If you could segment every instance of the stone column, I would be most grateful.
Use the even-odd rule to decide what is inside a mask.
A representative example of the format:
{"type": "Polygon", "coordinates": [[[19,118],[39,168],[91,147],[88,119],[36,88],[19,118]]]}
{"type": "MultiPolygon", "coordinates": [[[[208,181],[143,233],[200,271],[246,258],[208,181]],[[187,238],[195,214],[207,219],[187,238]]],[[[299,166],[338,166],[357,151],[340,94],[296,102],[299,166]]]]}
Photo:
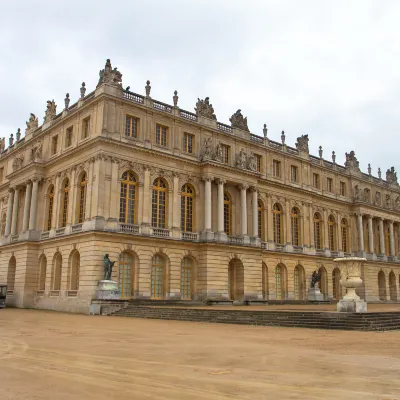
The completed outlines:
{"type": "Polygon", "coordinates": [[[179,174],[174,174],[173,178],[173,182],[172,209],[173,214],[172,217],[172,237],[179,237],[180,233],[181,225],[181,189],[179,186],[179,174]]]}
{"type": "Polygon", "coordinates": [[[14,191],[13,189],[9,189],[9,193],[7,209],[7,215],[5,232],[5,236],[9,236],[11,232],[12,217],[13,205],[14,195],[14,191]]]}
{"type": "MultiPolygon", "coordinates": [[[[287,244],[291,245],[292,243],[292,238],[291,219],[291,209],[289,200],[286,200],[285,209],[286,219],[286,223],[283,225],[287,227],[285,229],[285,233],[284,240],[285,238],[287,244]]],[[[301,228],[299,227],[298,227],[299,229],[301,228]]]]}
{"type": "Polygon", "coordinates": [[[384,233],[383,222],[383,218],[380,218],[379,221],[379,226],[380,240],[381,254],[385,255],[385,250],[384,233]]]}
{"type": "Polygon", "coordinates": [[[17,232],[18,212],[19,204],[19,200],[20,188],[18,187],[15,188],[14,199],[13,207],[12,220],[11,231],[11,235],[15,235],[17,232]]]}
{"type": "MultiPolygon", "coordinates": [[[[70,189],[69,196],[70,196],[69,200],[67,216],[67,224],[73,224],[78,222],[80,201],[80,182],[77,183],[76,168],[72,166],[70,176],[70,189]]],[[[87,199],[87,192],[86,194],[86,201],[87,199]]]]}
{"type": "Polygon", "coordinates": [[[212,209],[211,207],[212,203],[211,190],[211,186],[212,178],[210,177],[204,177],[203,179],[205,183],[205,192],[204,213],[205,211],[204,218],[204,230],[210,232],[211,232],[212,228],[211,225],[211,213],[212,209]]]}
{"type": "Polygon", "coordinates": [[[314,236],[314,217],[313,208],[311,204],[309,206],[309,217],[310,235],[310,247],[315,247],[314,236]]]}
{"type": "Polygon", "coordinates": [[[93,172],[94,158],[93,158],[89,161],[88,174],[88,181],[86,191],[86,199],[85,220],[89,220],[92,216],[91,211],[92,198],[93,178],[93,172]]]}
{"type": "Polygon", "coordinates": [[[59,223],[59,213],[61,197],[60,194],[60,187],[61,183],[60,181],[61,176],[59,172],[56,177],[54,194],[53,207],[52,223],[51,225],[53,229],[57,228],[59,223]]]}
{"type": "Polygon", "coordinates": [[[247,236],[247,192],[248,186],[244,184],[240,184],[239,187],[241,194],[241,235],[243,236],[247,236]]]}
{"type": "Polygon", "coordinates": [[[359,251],[364,252],[364,247],[363,228],[363,221],[362,214],[357,214],[358,225],[359,239],[359,251]]]}
{"type": "Polygon", "coordinates": [[[110,206],[109,213],[110,219],[114,219],[115,220],[119,219],[118,206],[118,196],[120,192],[118,189],[118,174],[119,162],[116,158],[112,158],[111,171],[111,185],[110,202],[110,206]]]}
{"type": "Polygon", "coordinates": [[[329,248],[329,244],[328,225],[328,212],[325,208],[324,210],[323,213],[323,235],[322,242],[324,250],[329,248]]]}
{"type": "Polygon", "coordinates": [[[219,178],[218,180],[217,178],[218,192],[218,198],[217,219],[217,232],[220,233],[224,233],[224,184],[227,182],[224,180],[219,178]]]}
{"type": "Polygon", "coordinates": [[[342,236],[341,225],[342,217],[340,213],[337,213],[337,230],[336,234],[337,238],[337,247],[338,251],[343,251],[342,246],[342,236]]]}
{"type": "Polygon", "coordinates": [[[26,190],[24,208],[23,220],[23,224],[22,231],[24,231],[28,230],[29,225],[29,214],[31,199],[32,188],[32,184],[29,180],[26,185],[26,190]]]}
{"type": "Polygon", "coordinates": [[[148,166],[146,166],[144,171],[143,194],[143,198],[142,205],[143,203],[142,212],[142,233],[150,234],[151,210],[151,206],[152,206],[151,202],[150,191],[150,170],[148,166]]]}
{"type": "Polygon", "coordinates": [[[257,239],[259,230],[258,223],[258,197],[257,188],[255,187],[251,187],[252,199],[252,225],[253,229],[252,236],[257,239]]]}
{"type": "Polygon", "coordinates": [[[31,198],[30,211],[29,226],[29,230],[35,230],[36,228],[37,207],[38,189],[39,182],[36,178],[33,181],[32,193],[31,198]]]}
{"type": "Polygon", "coordinates": [[[369,247],[369,251],[370,253],[374,253],[374,246],[373,227],[373,221],[372,216],[368,216],[368,231],[369,247]]]}
{"type": "Polygon", "coordinates": [[[93,172],[94,177],[92,187],[92,207],[91,218],[99,216],[99,194],[100,172],[100,164],[103,160],[104,163],[104,157],[101,155],[97,155],[95,158],[93,172]]]}
{"type": "Polygon", "coordinates": [[[391,256],[395,256],[395,247],[394,236],[393,225],[393,221],[389,221],[390,240],[390,254],[391,256]]]}

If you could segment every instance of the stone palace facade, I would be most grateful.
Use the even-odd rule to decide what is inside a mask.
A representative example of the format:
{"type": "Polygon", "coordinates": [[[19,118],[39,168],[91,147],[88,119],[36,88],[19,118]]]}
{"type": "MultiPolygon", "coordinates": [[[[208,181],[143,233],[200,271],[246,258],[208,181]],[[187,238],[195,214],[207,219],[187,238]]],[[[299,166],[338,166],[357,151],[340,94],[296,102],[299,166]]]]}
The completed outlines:
{"type": "Polygon", "coordinates": [[[67,93],[63,111],[57,114],[55,101],[48,101],[43,124],[31,113],[23,138],[19,129],[15,138],[11,135],[7,149],[4,138],[0,144],[0,215],[1,219],[0,282],[8,284],[7,304],[16,306],[84,312],[88,312],[99,280],[103,278],[103,259],[105,252],[116,262],[112,277],[118,282],[122,298],[138,298],[200,300],[213,299],[282,301],[306,300],[312,272],[320,269],[322,291],[326,299],[340,299],[340,269],[335,268],[333,258],[354,255],[366,257],[361,295],[368,301],[398,301],[400,281],[400,190],[394,168],[387,170],[385,178],[361,172],[354,152],[347,153],[345,166],[337,164],[333,152],[331,161],[324,160],[322,147],[318,158],[309,154],[308,135],[298,137],[295,149],[286,144],[284,131],[279,142],[270,140],[264,125],[263,136],[251,134],[240,109],[231,116],[229,125],[218,122],[209,98],[197,101],[194,113],[179,108],[177,91],[173,96],[173,105],[151,99],[150,81],[145,86],[145,96],[123,89],[121,73],[107,61],[95,90],[87,95],[83,82],[78,101],[72,105],[67,93]]]}

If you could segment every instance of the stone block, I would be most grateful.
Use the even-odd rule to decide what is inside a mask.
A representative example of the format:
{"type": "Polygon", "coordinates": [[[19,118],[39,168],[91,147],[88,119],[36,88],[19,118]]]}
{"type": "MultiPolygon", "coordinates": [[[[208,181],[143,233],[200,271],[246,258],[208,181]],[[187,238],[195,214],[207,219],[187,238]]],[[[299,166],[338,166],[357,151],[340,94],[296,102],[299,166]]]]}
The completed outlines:
{"type": "Polygon", "coordinates": [[[317,287],[313,287],[315,288],[309,288],[308,293],[308,301],[312,302],[313,301],[324,301],[324,295],[321,293],[319,288],[317,287]]]}
{"type": "Polygon", "coordinates": [[[337,311],[339,312],[343,312],[360,313],[367,312],[367,304],[365,301],[361,300],[345,300],[341,299],[337,304],[337,311]]]}
{"type": "Polygon", "coordinates": [[[98,286],[96,290],[96,299],[101,300],[116,300],[120,299],[120,292],[118,288],[118,285],[116,281],[106,280],[100,280],[98,286]]]}

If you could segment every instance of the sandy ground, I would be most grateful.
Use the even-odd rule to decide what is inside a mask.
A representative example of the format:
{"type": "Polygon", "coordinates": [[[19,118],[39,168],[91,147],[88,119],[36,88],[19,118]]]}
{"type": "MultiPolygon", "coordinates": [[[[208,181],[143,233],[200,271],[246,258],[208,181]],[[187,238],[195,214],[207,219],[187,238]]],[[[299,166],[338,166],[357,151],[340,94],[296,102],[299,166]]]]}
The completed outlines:
{"type": "Polygon", "coordinates": [[[272,399],[380,399],[400,399],[400,332],[380,333],[344,332],[287,328],[257,327],[172,321],[144,320],[119,317],[88,316],[29,310],[7,309],[0,311],[0,400],[129,399],[272,399]]]}

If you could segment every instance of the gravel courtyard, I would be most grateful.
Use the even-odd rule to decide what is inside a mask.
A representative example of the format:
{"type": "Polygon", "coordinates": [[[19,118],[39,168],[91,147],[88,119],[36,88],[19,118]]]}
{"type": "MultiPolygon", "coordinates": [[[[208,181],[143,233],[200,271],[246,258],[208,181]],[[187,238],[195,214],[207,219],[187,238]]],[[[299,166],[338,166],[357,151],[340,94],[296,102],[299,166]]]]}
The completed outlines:
{"type": "Polygon", "coordinates": [[[33,310],[5,309],[0,311],[0,400],[129,399],[274,399],[400,399],[400,332],[372,333],[244,326],[77,315],[33,310]]]}

